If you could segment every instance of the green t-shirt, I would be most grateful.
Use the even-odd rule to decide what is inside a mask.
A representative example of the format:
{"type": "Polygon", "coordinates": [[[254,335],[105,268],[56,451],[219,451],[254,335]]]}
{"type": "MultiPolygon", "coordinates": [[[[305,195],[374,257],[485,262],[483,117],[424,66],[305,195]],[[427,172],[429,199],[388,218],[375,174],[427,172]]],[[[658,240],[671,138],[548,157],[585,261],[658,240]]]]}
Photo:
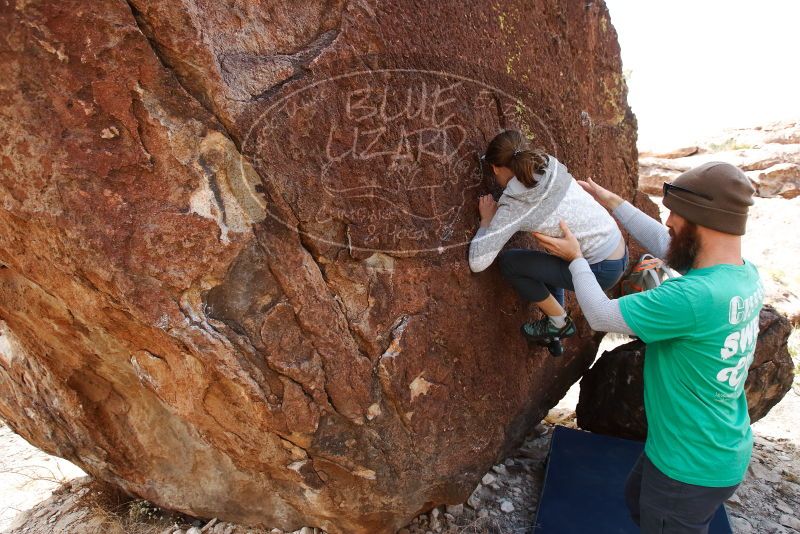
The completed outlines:
{"type": "Polygon", "coordinates": [[[644,398],[648,429],[645,451],[650,460],[666,475],[681,482],[710,487],[732,486],[742,481],[749,463],[752,447],[752,436],[744,388],[747,372],[754,356],[764,292],[756,267],[745,260],[744,265],[722,264],[688,271],[684,276],[668,280],[656,288],[619,298],[622,316],[633,331],[647,344],[644,368],[644,398]]]}

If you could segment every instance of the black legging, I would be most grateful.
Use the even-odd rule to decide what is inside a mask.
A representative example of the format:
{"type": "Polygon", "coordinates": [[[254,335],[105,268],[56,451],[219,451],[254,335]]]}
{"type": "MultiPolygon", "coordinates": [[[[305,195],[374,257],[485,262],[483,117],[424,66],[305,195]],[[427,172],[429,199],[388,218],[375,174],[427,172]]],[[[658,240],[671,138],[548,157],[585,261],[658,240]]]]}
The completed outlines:
{"type": "MultiPolygon", "coordinates": [[[[569,263],[555,256],[543,252],[524,249],[511,249],[500,253],[498,258],[502,275],[508,279],[519,295],[527,301],[540,302],[552,294],[562,307],[564,306],[564,289],[574,290],[571,273],[569,269],[569,263]]],[[[619,280],[627,267],[628,254],[627,247],[624,257],[616,260],[606,260],[590,265],[602,289],[607,290],[614,286],[619,280]]]]}

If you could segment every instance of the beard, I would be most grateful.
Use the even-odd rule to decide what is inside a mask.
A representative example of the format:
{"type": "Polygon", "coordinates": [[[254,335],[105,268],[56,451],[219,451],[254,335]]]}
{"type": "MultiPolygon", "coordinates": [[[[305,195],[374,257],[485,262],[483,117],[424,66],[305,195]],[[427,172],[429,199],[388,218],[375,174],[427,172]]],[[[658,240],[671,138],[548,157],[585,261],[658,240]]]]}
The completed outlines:
{"type": "Polygon", "coordinates": [[[693,266],[700,248],[700,243],[697,231],[697,225],[687,221],[683,225],[680,231],[676,233],[670,227],[669,232],[672,238],[668,250],[664,259],[667,265],[681,273],[685,273],[693,266]]]}

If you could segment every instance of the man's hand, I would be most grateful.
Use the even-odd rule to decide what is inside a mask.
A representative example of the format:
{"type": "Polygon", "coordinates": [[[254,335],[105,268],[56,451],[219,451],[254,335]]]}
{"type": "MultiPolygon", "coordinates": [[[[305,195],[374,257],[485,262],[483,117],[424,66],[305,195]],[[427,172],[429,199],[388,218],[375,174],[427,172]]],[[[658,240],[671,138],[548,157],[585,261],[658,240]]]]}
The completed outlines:
{"type": "Polygon", "coordinates": [[[597,200],[597,202],[609,210],[613,211],[617,207],[624,201],[621,197],[606,189],[594,182],[590,177],[585,181],[578,181],[578,184],[587,192],[597,200]]]}
{"type": "Polygon", "coordinates": [[[488,227],[498,208],[497,203],[491,195],[484,195],[479,198],[478,209],[480,214],[481,222],[480,227],[488,227]]]}
{"type": "Polygon", "coordinates": [[[563,220],[560,220],[560,226],[565,236],[561,238],[547,236],[539,233],[533,233],[534,236],[543,247],[547,253],[554,255],[570,262],[577,258],[583,257],[579,242],[563,220]]]}

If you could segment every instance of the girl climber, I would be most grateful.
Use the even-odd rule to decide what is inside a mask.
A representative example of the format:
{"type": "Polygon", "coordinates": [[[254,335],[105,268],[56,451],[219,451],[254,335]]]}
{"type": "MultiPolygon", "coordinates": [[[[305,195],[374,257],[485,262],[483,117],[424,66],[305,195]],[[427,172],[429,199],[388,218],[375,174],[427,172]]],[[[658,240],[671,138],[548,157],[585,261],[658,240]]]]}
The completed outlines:
{"type": "Polygon", "coordinates": [[[490,194],[479,197],[480,227],[470,244],[469,263],[472,272],[484,271],[499,254],[500,271],[522,298],[536,303],[546,317],[538,321],[524,323],[521,327],[522,334],[531,342],[557,342],[557,350],[550,349],[556,355],[561,353],[560,338],[572,336],[576,331],[573,321],[564,308],[564,289],[573,290],[572,279],[567,262],[548,253],[525,249],[512,249],[500,252],[505,243],[518,231],[529,231],[551,236],[562,236],[560,224],[563,220],[580,242],[581,249],[602,288],[609,289],[617,283],[627,267],[628,251],[621,233],[614,219],[577,182],[562,163],[539,148],[532,148],[523,134],[515,130],[505,130],[493,138],[481,159],[482,167],[491,166],[491,173],[504,192],[496,203],[490,194]]]}

